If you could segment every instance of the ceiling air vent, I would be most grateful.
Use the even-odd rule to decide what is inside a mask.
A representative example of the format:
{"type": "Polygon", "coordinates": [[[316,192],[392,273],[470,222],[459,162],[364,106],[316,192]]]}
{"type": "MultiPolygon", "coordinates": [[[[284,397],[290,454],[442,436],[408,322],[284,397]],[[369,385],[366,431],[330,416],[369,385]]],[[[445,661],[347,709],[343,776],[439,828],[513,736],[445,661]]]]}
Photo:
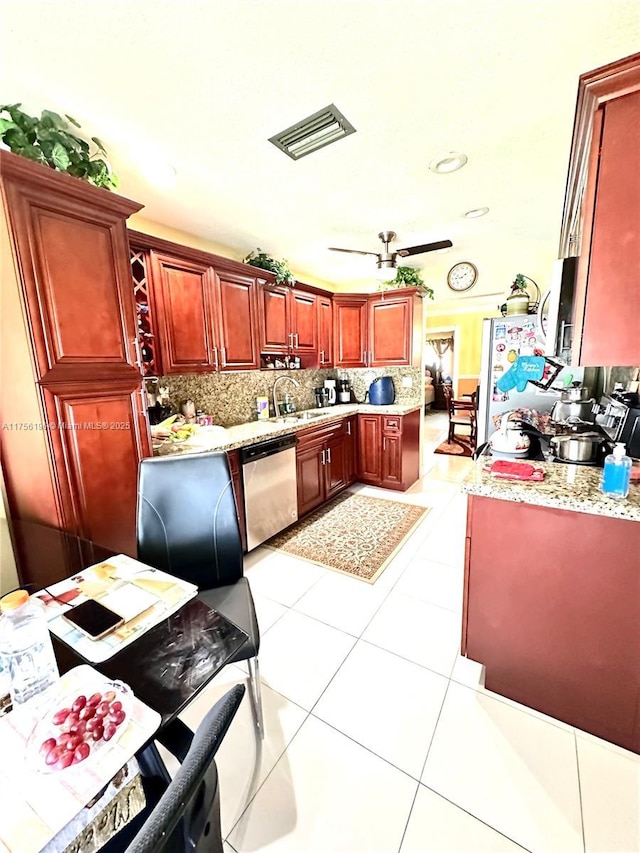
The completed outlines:
{"type": "Polygon", "coordinates": [[[354,128],[333,104],[330,105],[272,137],[269,140],[291,158],[296,160],[355,132],[354,128]]]}

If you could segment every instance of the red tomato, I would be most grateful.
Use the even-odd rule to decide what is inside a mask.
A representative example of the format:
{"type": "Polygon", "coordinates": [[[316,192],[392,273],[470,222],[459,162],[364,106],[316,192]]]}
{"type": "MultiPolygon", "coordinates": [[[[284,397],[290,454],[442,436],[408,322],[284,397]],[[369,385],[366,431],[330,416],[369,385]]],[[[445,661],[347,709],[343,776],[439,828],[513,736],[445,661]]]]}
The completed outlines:
{"type": "Polygon", "coordinates": [[[76,748],[73,757],[73,763],[78,763],[84,760],[89,756],[90,752],[90,745],[85,742],[81,742],[76,748]]]}
{"type": "Polygon", "coordinates": [[[70,751],[65,751],[60,757],[57,763],[57,767],[60,769],[63,769],[71,765],[74,759],[74,753],[70,751]]]}
{"type": "Polygon", "coordinates": [[[56,747],[57,743],[55,738],[48,738],[41,744],[40,749],[40,755],[46,756],[52,749],[56,747]]]}
{"type": "Polygon", "coordinates": [[[87,703],[87,698],[83,695],[79,695],[74,701],[72,705],[72,711],[76,712],[80,712],[84,708],[87,703]]]}
{"type": "Polygon", "coordinates": [[[103,740],[108,741],[115,735],[117,727],[115,723],[109,723],[104,727],[103,740]]]}
{"type": "Polygon", "coordinates": [[[94,741],[98,741],[102,739],[104,734],[104,729],[102,725],[102,718],[97,718],[100,720],[100,724],[94,727],[91,732],[91,735],[94,741]]]}
{"type": "Polygon", "coordinates": [[[102,700],[102,694],[97,692],[92,694],[87,701],[88,706],[97,706],[102,700]]]}

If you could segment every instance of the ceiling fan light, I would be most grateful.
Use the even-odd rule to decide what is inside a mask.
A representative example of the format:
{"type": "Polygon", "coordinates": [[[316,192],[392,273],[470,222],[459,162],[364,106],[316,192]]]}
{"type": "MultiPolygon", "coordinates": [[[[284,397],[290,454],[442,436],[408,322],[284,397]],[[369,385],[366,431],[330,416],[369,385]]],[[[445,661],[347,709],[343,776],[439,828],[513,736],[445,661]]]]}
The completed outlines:
{"type": "Polygon", "coordinates": [[[429,164],[429,169],[433,172],[439,174],[447,174],[458,170],[464,166],[468,161],[468,157],[464,153],[458,152],[450,152],[433,159],[429,164]]]}
{"type": "Polygon", "coordinates": [[[396,267],[392,261],[382,261],[377,264],[378,269],[376,275],[376,279],[380,281],[391,281],[396,277],[397,271],[396,267]]]}

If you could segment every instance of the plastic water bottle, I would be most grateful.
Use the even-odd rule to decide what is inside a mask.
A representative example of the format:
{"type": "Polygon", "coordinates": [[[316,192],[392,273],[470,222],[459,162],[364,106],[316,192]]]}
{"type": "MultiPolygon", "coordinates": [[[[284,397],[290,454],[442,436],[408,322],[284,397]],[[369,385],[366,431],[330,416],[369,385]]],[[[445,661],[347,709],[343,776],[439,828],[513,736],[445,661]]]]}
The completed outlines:
{"type": "Polygon", "coordinates": [[[30,600],[29,594],[23,590],[18,590],[0,598],[0,652],[3,668],[8,671],[10,679],[10,695],[14,711],[26,705],[30,710],[44,704],[55,690],[59,680],[59,673],[53,650],[44,610],[42,604],[30,600]]]}
{"type": "Polygon", "coordinates": [[[632,461],[625,453],[626,449],[624,443],[617,443],[614,447],[613,452],[607,456],[604,461],[604,467],[601,488],[602,492],[608,497],[619,500],[623,500],[628,496],[631,475],[632,461]]]}

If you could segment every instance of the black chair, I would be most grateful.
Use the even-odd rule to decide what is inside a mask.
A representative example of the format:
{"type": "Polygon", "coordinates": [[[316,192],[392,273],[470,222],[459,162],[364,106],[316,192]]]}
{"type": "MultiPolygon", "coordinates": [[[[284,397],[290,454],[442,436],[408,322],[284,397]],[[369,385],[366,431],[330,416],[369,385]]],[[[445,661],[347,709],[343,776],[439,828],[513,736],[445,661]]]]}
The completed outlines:
{"type": "Polygon", "coordinates": [[[138,557],[142,562],[198,585],[200,599],[245,631],[249,639],[229,662],[247,660],[248,664],[255,723],[260,736],[264,737],[258,658],[260,638],[253,599],[247,579],[243,575],[243,555],[237,511],[227,455],[224,451],[142,459],[139,467],[137,519],[138,557]]]}
{"type": "Polygon", "coordinates": [[[195,851],[206,853],[224,853],[220,819],[220,802],[217,770],[214,757],[236,713],[245,692],[245,685],[235,685],[208,712],[193,735],[186,754],[177,756],[182,762],[173,780],[169,778],[160,759],[160,770],[149,770],[149,763],[139,758],[147,807],[128,824],[102,848],[105,853],[183,853],[195,851]]]}

